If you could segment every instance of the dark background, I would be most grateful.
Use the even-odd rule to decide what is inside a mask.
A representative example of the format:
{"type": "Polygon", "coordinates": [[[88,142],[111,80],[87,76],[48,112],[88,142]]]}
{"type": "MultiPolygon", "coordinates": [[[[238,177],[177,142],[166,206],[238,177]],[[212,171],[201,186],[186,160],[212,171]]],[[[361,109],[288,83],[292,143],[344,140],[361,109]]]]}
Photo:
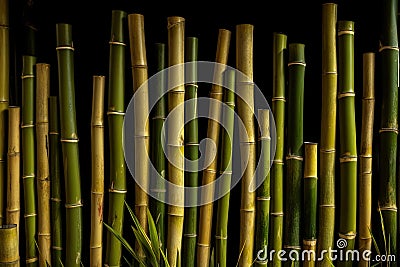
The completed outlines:
{"type": "MultiPolygon", "coordinates": [[[[325,1],[241,1],[235,2],[189,1],[182,3],[167,1],[161,3],[149,1],[80,1],[74,0],[66,1],[36,0],[38,1],[10,0],[10,8],[11,60],[13,65],[11,87],[11,104],[21,105],[21,91],[20,80],[22,55],[28,53],[24,44],[24,25],[28,24],[37,28],[36,41],[36,51],[37,61],[51,64],[51,95],[58,95],[56,40],[55,31],[57,23],[72,23],[75,52],[75,85],[77,117],[80,154],[84,222],[83,229],[84,239],[83,264],[89,267],[90,192],[90,124],[93,75],[108,75],[109,46],[111,19],[111,10],[120,9],[130,13],[140,13],[144,15],[147,52],[150,66],[149,75],[155,72],[151,67],[152,45],[157,42],[167,42],[167,16],[183,16],[186,20],[185,35],[199,37],[199,60],[214,61],[219,28],[224,28],[232,31],[231,47],[228,65],[235,67],[235,28],[237,24],[249,23],[254,25],[254,80],[270,102],[272,91],[272,32],[279,32],[287,34],[289,43],[304,43],[306,48],[306,64],[304,114],[304,141],[319,143],[320,130],[321,92],[321,4],[325,1]]],[[[343,0],[334,2],[338,3],[338,20],[355,20],[355,83],[357,115],[357,129],[360,129],[362,84],[362,53],[367,52],[377,52],[379,41],[379,32],[380,18],[379,7],[380,1],[361,1],[343,0]]],[[[238,185],[232,192],[229,243],[229,257],[233,266],[236,262],[239,251],[239,221],[240,189],[238,185]]],[[[126,86],[126,98],[128,102],[132,94],[129,49],[127,49],[126,86]]],[[[199,87],[199,95],[208,95],[209,86],[199,87]]],[[[133,180],[128,176],[128,191],[133,192],[133,180]]],[[[106,189],[108,186],[108,166],[106,166],[106,189]]],[[[107,127],[105,131],[106,144],[108,144],[107,127]]],[[[128,201],[133,200],[132,194],[128,194],[128,201]]],[[[126,230],[127,238],[131,237],[131,232],[126,230]]],[[[380,124],[378,116],[374,125],[380,124]]],[[[379,101],[379,86],[376,92],[379,101]]]]}

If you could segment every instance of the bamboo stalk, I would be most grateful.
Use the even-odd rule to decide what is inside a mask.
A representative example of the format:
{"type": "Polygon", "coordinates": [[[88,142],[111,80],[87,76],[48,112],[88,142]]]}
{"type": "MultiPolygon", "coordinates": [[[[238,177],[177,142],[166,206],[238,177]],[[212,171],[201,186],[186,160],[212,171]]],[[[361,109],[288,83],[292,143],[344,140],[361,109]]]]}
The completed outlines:
{"type": "Polygon", "coordinates": [[[104,98],[105,76],[94,75],[93,78],[92,112],[91,123],[91,138],[92,142],[91,149],[92,168],[91,201],[91,224],[90,247],[90,266],[97,267],[101,267],[102,265],[103,222],[104,192],[104,98]]]}
{"type": "MultiPolygon", "coordinates": [[[[361,254],[365,251],[372,249],[371,222],[372,189],[372,168],[373,152],[372,148],[373,140],[374,111],[375,101],[375,53],[363,53],[363,87],[362,110],[362,120],[361,131],[360,150],[359,183],[360,181],[359,196],[360,196],[359,203],[360,210],[359,221],[359,250],[361,254]]],[[[369,266],[369,262],[362,257],[358,266],[369,266]]]]}
{"type": "Polygon", "coordinates": [[[397,24],[398,1],[394,0],[386,0],[381,2],[382,7],[381,22],[381,28],[379,53],[380,59],[380,86],[382,94],[381,114],[379,136],[380,149],[379,152],[379,179],[378,210],[382,215],[385,232],[385,236],[386,242],[380,242],[379,247],[384,249],[384,253],[388,255],[397,251],[397,229],[398,225],[397,218],[396,190],[397,147],[398,125],[398,86],[399,82],[398,61],[399,54],[398,47],[397,24]]]}
{"type": "Polygon", "coordinates": [[[336,123],[337,101],[337,71],[336,48],[336,35],[337,7],[337,3],[327,3],[322,5],[322,96],[320,144],[320,167],[319,171],[320,181],[319,212],[319,222],[317,252],[319,256],[323,251],[327,251],[326,256],[322,260],[317,262],[317,266],[327,266],[330,264],[329,259],[332,253],[330,248],[334,248],[335,212],[335,164],[336,123]]]}
{"type": "MultiPolygon", "coordinates": [[[[338,73],[338,91],[340,140],[340,174],[341,178],[340,183],[340,212],[339,237],[347,240],[347,245],[344,249],[344,253],[349,250],[353,250],[356,236],[357,189],[357,154],[356,137],[354,89],[354,22],[350,21],[338,21],[338,60],[339,64],[338,73]]],[[[337,262],[341,266],[351,266],[351,260],[345,260],[337,262]]]]}
{"type": "Polygon", "coordinates": [[[304,212],[304,227],[303,250],[308,251],[314,252],[307,255],[309,256],[304,258],[303,266],[311,267],[315,266],[316,257],[317,231],[317,198],[318,178],[317,176],[318,172],[317,168],[318,164],[318,156],[317,143],[304,143],[304,212]]]}
{"type": "MultiPolygon", "coordinates": [[[[186,62],[192,62],[191,67],[187,67],[185,74],[190,83],[185,85],[185,99],[186,103],[185,110],[185,121],[187,121],[184,132],[185,134],[185,158],[190,162],[190,166],[186,169],[190,170],[185,172],[184,183],[186,187],[198,187],[198,163],[199,151],[197,109],[197,91],[198,87],[197,82],[197,63],[196,63],[198,56],[198,40],[195,36],[186,38],[185,59],[186,62]]],[[[183,245],[182,249],[183,261],[182,259],[183,266],[195,266],[196,258],[197,225],[197,206],[191,206],[189,207],[185,207],[184,216],[183,245]]],[[[198,194],[194,193],[187,197],[189,203],[197,203],[198,194]]]]}
{"type": "Polygon", "coordinates": [[[76,119],[75,100],[74,69],[72,37],[72,28],[70,24],[57,23],[56,28],[57,52],[59,87],[59,96],[61,131],[61,141],[64,166],[65,187],[66,229],[66,249],[65,266],[80,266],[82,254],[82,214],[81,185],[79,159],[79,152],[76,119]]]}
{"type": "Polygon", "coordinates": [[[35,133],[34,128],[35,109],[34,104],[34,89],[35,85],[34,68],[36,61],[36,57],[30,56],[23,56],[22,77],[22,117],[21,130],[22,152],[22,175],[24,191],[24,206],[26,251],[26,266],[36,266],[38,261],[36,243],[37,224],[36,201],[36,190],[35,167],[35,142],[34,137],[35,133]]]}
{"type": "Polygon", "coordinates": [[[19,245],[17,225],[14,224],[10,225],[0,225],[0,266],[18,267],[20,262],[19,255],[19,250],[18,245],[19,245]]]}
{"type": "MultiPolygon", "coordinates": [[[[221,108],[215,103],[220,103],[223,99],[223,88],[216,84],[221,84],[223,76],[223,72],[225,71],[228,58],[231,35],[231,31],[224,29],[219,29],[215,62],[220,63],[214,70],[214,74],[213,78],[216,82],[212,85],[209,97],[217,101],[215,101],[210,103],[209,112],[209,117],[217,118],[221,118],[221,108]]],[[[199,232],[197,248],[197,267],[207,267],[210,261],[210,249],[213,209],[213,204],[211,201],[214,194],[214,188],[211,190],[205,191],[204,189],[201,193],[201,197],[208,203],[200,207],[199,224],[199,232]]],[[[210,148],[206,147],[205,156],[205,162],[211,162],[208,166],[204,166],[202,181],[202,185],[209,184],[215,180],[218,166],[217,165],[219,141],[220,127],[219,122],[209,118],[207,128],[207,138],[215,144],[216,149],[215,153],[211,153],[210,148]]]]}
{"type": "MultiPolygon", "coordinates": [[[[301,207],[303,196],[302,194],[303,190],[302,182],[303,170],[303,121],[304,99],[305,59],[305,45],[298,43],[291,43],[289,47],[288,78],[288,106],[287,145],[286,168],[286,201],[284,247],[287,251],[289,255],[294,249],[300,253],[301,247],[301,233],[302,207],[301,207]]],[[[299,266],[299,260],[289,261],[284,264],[288,266],[292,265],[299,266]]]]}
{"type": "Polygon", "coordinates": [[[184,162],[183,158],[184,152],[184,110],[182,104],[185,96],[184,79],[184,69],[182,64],[184,63],[184,40],[185,20],[181,17],[173,16],[167,18],[168,42],[168,66],[179,65],[175,71],[168,72],[168,83],[182,84],[168,91],[168,113],[178,106],[180,107],[176,109],[174,119],[169,121],[167,128],[167,155],[170,160],[168,163],[168,181],[181,188],[174,190],[168,188],[168,197],[171,202],[177,205],[168,205],[167,242],[167,255],[168,261],[171,267],[177,266],[181,261],[183,227],[184,209],[184,193],[183,189],[184,183],[184,162]],[[173,165],[171,159],[175,161],[173,165]]]}
{"type": "MultiPolygon", "coordinates": [[[[126,12],[118,10],[112,10],[110,42],[108,90],[108,109],[107,114],[109,126],[109,144],[110,152],[109,156],[110,162],[110,178],[108,219],[108,223],[116,233],[122,234],[123,230],[124,210],[124,204],[126,197],[127,190],[126,181],[126,165],[124,155],[122,135],[123,135],[123,123],[125,115],[125,96],[125,42],[124,25],[126,22],[126,12]]],[[[109,231],[107,231],[107,244],[105,260],[105,264],[112,266],[119,266],[121,261],[122,247],[121,242],[109,231]]]]}
{"type": "Polygon", "coordinates": [[[16,106],[9,106],[8,133],[8,156],[7,191],[7,199],[6,220],[6,224],[15,224],[17,227],[17,234],[19,240],[20,216],[20,149],[20,107],[16,106]]]}
{"type": "Polygon", "coordinates": [[[9,78],[10,74],[9,51],[10,51],[9,44],[9,0],[0,0],[0,54],[2,55],[0,58],[0,225],[4,223],[5,219],[4,219],[6,205],[5,198],[6,189],[5,187],[7,178],[7,167],[6,163],[7,153],[7,138],[6,134],[7,118],[7,111],[9,103],[9,78]]]}
{"type": "Polygon", "coordinates": [[[225,192],[224,196],[219,199],[217,203],[217,211],[216,234],[215,238],[216,266],[225,267],[227,266],[227,259],[228,219],[229,211],[230,193],[232,170],[232,162],[233,140],[234,127],[235,89],[235,71],[229,70],[224,73],[225,80],[224,83],[228,89],[224,89],[224,102],[228,107],[222,110],[222,126],[223,124],[226,130],[222,132],[221,145],[221,151],[220,156],[221,160],[220,167],[221,181],[219,188],[218,187],[219,192],[225,192]]]}
{"type": "MultiPolygon", "coordinates": [[[[259,170],[257,174],[257,179],[263,180],[261,186],[257,189],[256,224],[255,251],[263,251],[267,249],[268,245],[270,210],[270,176],[269,172],[270,166],[270,151],[271,147],[270,126],[269,114],[270,110],[266,109],[258,109],[258,119],[260,128],[258,142],[258,154],[259,170]]],[[[254,266],[260,267],[267,266],[268,260],[266,259],[261,259],[257,257],[254,266]]]]}
{"type": "MultiPolygon", "coordinates": [[[[134,106],[135,118],[134,116],[135,160],[134,176],[135,178],[135,213],[142,227],[147,233],[147,212],[149,199],[147,193],[149,186],[149,168],[147,152],[149,149],[149,135],[150,137],[148,117],[149,113],[148,99],[149,99],[147,86],[148,72],[146,52],[144,24],[144,16],[140,14],[128,14],[128,21],[132,70],[133,84],[133,90],[134,94],[138,93],[134,99],[134,106]],[[147,87],[138,90],[143,85],[147,87]]],[[[146,255],[137,241],[136,246],[139,257],[144,259],[146,255]]]]}
{"type": "Polygon", "coordinates": [[[52,267],[61,267],[63,259],[63,220],[62,197],[61,193],[62,175],[62,166],[60,150],[59,120],[58,97],[56,96],[49,96],[49,141],[50,153],[49,162],[50,166],[51,194],[51,218],[52,234],[51,232],[52,240],[52,267]]]}
{"type": "Polygon", "coordinates": [[[253,34],[254,26],[249,24],[241,24],[236,26],[236,68],[247,76],[237,80],[237,88],[238,94],[243,97],[237,99],[238,114],[244,125],[246,132],[240,131],[240,147],[241,155],[248,155],[248,159],[247,166],[245,160],[241,160],[244,171],[241,183],[240,229],[240,247],[241,255],[239,265],[240,267],[251,266],[253,262],[254,234],[255,230],[255,199],[256,195],[255,191],[251,191],[250,185],[255,174],[256,154],[256,148],[254,122],[254,105],[253,70],[253,34]]]}
{"type": "Polygon", "coordinates": [[[36,137],[37,173],[37,185],[38,207],[38,245],[40,253],[39,254],[39,265],[45,267],[51,264],[51,237],[50,214],[50,186],[49,165],[48,136],[49,132],[48,123],[48,100],[50,89],[50,64],[38,63],[36,65],[36,137]]]}
{"type": "MultiPolygon", "coordinates": [[[[276,129],[276,147],[275,156],[271,169],[271,233],[270,250],[278,251],[282,250],[283,239],[283,185],[284,173],[283,169],[285,132],[285,76],[286,69],[285,65],[285,53],[287,45],[287,36],[279,33],[273,33],[273,85],[272,112],[274,117],[276,129]]],[[[272,263],[274,267],[281,267],[281,261],[276,252],[273,256],[272,263]]]]}

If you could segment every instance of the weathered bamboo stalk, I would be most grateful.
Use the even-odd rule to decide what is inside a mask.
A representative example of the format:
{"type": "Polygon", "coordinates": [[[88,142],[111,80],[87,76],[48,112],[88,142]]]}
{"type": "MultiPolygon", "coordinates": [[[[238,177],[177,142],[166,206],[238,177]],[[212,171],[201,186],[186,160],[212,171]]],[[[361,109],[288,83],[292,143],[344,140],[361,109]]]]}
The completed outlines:
{"type": "Polygon", "coordinates": [[[0,225],[0,266],[15,267],[20,267],[19,250],[19,245],[17,225],[13,224],[11,225],[0,225]]]}

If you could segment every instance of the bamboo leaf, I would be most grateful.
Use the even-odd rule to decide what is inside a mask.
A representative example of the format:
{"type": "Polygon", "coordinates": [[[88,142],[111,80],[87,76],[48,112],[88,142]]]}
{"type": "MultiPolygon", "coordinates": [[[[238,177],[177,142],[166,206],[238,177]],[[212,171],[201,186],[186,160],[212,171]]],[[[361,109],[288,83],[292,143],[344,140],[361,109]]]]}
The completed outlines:
{"type": "Polygon", "coordinates": [[[159,237],[158,237],[156,225],[151,214],[149,209],[147,209],[147,213],[148,223],[150,238],[152,246],[153,247],[157,262],[160,263],[160,252],[161,250],[159,242],[159,237]]]}

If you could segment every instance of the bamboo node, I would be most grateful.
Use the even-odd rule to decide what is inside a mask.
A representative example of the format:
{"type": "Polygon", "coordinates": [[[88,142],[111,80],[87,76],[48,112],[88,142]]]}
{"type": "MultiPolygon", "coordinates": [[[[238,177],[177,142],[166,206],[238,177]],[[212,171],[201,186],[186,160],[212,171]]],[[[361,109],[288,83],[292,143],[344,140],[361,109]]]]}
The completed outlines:
{"type": "Polygon", "coordinates": [[[217,235],[214,237],[219,240],[227,240],[227,236],[223,236],[217,235]]]}
{"type": "Polygon", "coordinates": [[[107,113],[105,114],[110,115],[116,115],[125,116],[125,112],[111,111],[107,111],[107,113]]]}
{"type": "Polygon", "coordinates": [[[35,178],[35,175],[33,174],[29,175],[24,175],[23,174],[22,179],[35,178]]]}
{"type": "Polygon", "coordinates": [[[357,162],[358,158],[357,156],[341,156],[339,160],[340,163],[353,162],[357,162]]]}
{"type": "Polygon", "coordinates": [[[59,198],[50,198],[51,201],[56,202],[61,202],[63,201],[59,198]]]}
{"type": "Polygon", "coordinates": [[[364,100],[369,101],[367,100],[371,101],[375,101],[375,98],[373,97],[363,97],[362,100],[364,100]]]}
{"type": "Polygon", "coordinates": [[[350,30],[342,30],[344,31],[339,31],[338,34],[338,36],[344,35],[348,35],[346,34],[350,35],[354,35],[354,31],[350,30]]]}
{"type": "Polygon", "coordinates": [[[122,42],[114,41],[109,41],[109,44],[112,45],[117,45],[126,46],[126,44],[122,42]]]}
{"type": "Polygon", "coordinates": [[[90,246],[90,249],[95,249],[102,248],[102,245],[101,244],[99,245],[90,246]]]}
{"type": "Polygon", "coordinates": [[[283,165],[284,165],[284,161],[282,160],[275,159],[271,161],[274,163],[272,164],[283,165]]]}
{"type": "Polygon", "coordinates": [[[150,189],[151,192],[160,193],[165,193],[168,191],[165,189],[150,189]]]}
{"type": "Polygon", "coordinates": [[[380,46],[378,51],[381,52],[384,50],[392,50],[399,51],[399,48],[394,46],[380,46]]]}
{"type": "Polygon", "coordinates": [[[287,66],[289,66],[287,67],[294,65],[300,65],[305,67],[306,65],[306,63],[302,62],[290,62],[290,64],[289,62],[287,66]]]}
{"type": "Polygon", "coordinates": [[[277,217],[281,217],[285,215],[284,214],[283,212],[271,212],[270,214],[273,216],[277,217]]]}
{"type": "Polygon", "coordinates": [[[79,141],[79,139],[77,138],[70,138],[72,139],[66,138],[62,138],[61,137],[60,142],[65,143],[78,143],[79,141]]]}
{"type": "Polygon", "coordinates": [[[201,144],[192,142],[188,142],[184,144],[187,146],[198,146],[201,144]]]}
{"type": "Polygon", "coordinates": [[[291,245],[284,245],[283,247],[286,249],[288,249],[301,250],[301,246],[299,246],[293,245],[295,246],[291,245]]]}
{"type": "Polygon", "coordinates": [[[266,136],[261,136],[263,137],[259,137],[258,140],[259,141],[268,140],[266,141],[271,140],[271,137],[267,136],[266,136]]]}
{"type": "Polygon", "coordinates": [[[24,218],[33,217],[37,216],[37,214],[35,213],[31,213],[29,214],[24,214],[24,218]]]}
{"type": "Polygon", "coordinates": [[[240,211],[246,212],[250,212],[248,213],[253,212],[256,210],[253,208],[241,208],[240,211]]]}
{"type": "Polygon", "coordinates": [[[61,251],[64,249],[62,247],[56,246],[52,246],[52,249],[55,250],[61,251]]]}
{"type": "Polygon", "coordinates": [[[286,101],[285,97],[272,97],[272,102],[279,101],[281,101],[286,102],[286,101]]]}
{"type": "Polygon", "coordinates": [[[20,210],[20,208],[16,208],[12,209],[11,208],[7,208],[6,211],[10,213],[17,212],[21,211],[20,210]]]}
{"type": "Polygon", "coordinates": [[[59,132],[51,131],[50,130],[49,135],[59,135],[59,132]]]}
{"type": "Polygon", "coordinates": [[[150,119],[154,120],[161,119],[162,120],[166,120],[166,117],[164,116],[155,116],[150,119]]]}
{"type": "Polygon", "coordinates": [[[210,97],[213,95],[223,95],[223,92],[210,92],[210,97]]]}
{"type": "Polygon", "coordinates": [[[141,203],[133,205],[136,207],[140,207],[138,208],[142,207],[146,207],[149,205],[146,203],[141,203]]]}
{"type": "Polygon", "coordinates": [[[371,236],[362,237],[360,234],[359,239],[362,240],[372,240],[372,236],[370,235],[371,236]]]}
{"type": "Polygon", "coordinates": [[[9,29],[9,26],[7,25],[0,24],[0,28],[9,29]]]}
{"type": "Polygon", "coordinates": [[[361,154],[360,157],[363,158],[372,158],[372,154],[361,154]]]}
{"type": "Polygon", "coordinates": [[[32,124],[22,124],[21,127],[21,129],[26,128],[32,128],[36,125],[32,124]]]}
{"type": "Polygon", "coordinates": [[[132,65],[131,68],[134,69],[136,68],[141,69],[147,69],[148,68],[147,65],[143,64],[134,64],[136,65],[132,65]]]}
{"type": "Polygon", "coordinates": [[[81,203],[77,203],[75,204],[65,204],[65,208],[69,209],[82,207],[84,205],[81,203]]]}
{"type": "Polygon", "coordinates": [[[257,197],[256,200],[261,201],[270,201],[271,199],[271,197],[257,197]]]}
{"type": "Polygon", "coordinates": [[[218,173],[217,172],[217,170],[207,168],[202,171],[209,173],[214,174],[218,173]]]}
{"type": "Polygon", "coordinates": [[[103,191],[99,192],[95,191],[91,191],[91,194],[98,195],[104,195],[104,192],[103,191]]]}
{"type": "Polygon", "coordinates": [[[325,149],[321,148],[320,151],[322,153],[335,153],[336,151],[336,149],[332,148],[334,149],[325,149]]]}
{"type": "Polygon", "coordinates": [[[22,75],[21,78],[22,79],[34,78],[35,76],[32,74],[25,74],[27,75],[22,75]]]}
{"type": "Polygon", "coordinates": [[[320,204],[319,207],[324,208],[335,208],[335,205],[333,204],[320,204]]]}
{"type": "Polygon", "coordinates": [[[381,207],[379,206],[377,210],[379,211],[377,212],[384,211],[392,211],[397,212],[397,207],[395,206],[391,206],[381,207]]]}
{"type": "Polygon", "coordinates": [[[38,261],[38,258],[36,257],[32,257],[34,258],[30,258],[26,259],[25,263],[26,261],[26,265],[27,264],[33,263],[38,261]]]}
{"type": "Polygon", "coordinates": [[[109,191],[110,193],[114,193],[125,194],[127,193],[127,190],[119,189],[110,188],[109,191]]]}
{"type": "Polygon", "coordinates": [[[6,99],[1,99],[0,101],[0,105],[2,103],[8,103],[10,102],[6,99]]]}
{"type": "Polygon", "coordinates": [[[355,233],[351,231],[352,232],[344,233],[346,234],[340,233],[339,232],[339,237],[347,240],[351,240],[356,238],[356,233],[355,233]]]}
{"type": "Polygon", "coordinates": [[[318,177],[316,176],[303,176],[304,179],[318,179],[318,177]]]}
{"type": "Polygon", "coordinates": [[[317,240],[315,239],[304,239],[303,242],[304,245],[312,247],[315,247],[317,243],[317,240]]]}
{"type": "Polygon", "coordinates": [[[347,97],[355,97],[355,93],[353,92],[346,92],[344,93],[339,93],[338,95],[338,99],[341,99],[347,97]]]}
{"type": "Polygon", "coordinates": [[[256,84],[252,81],[248,81],[250,80],[246,81],[238,81],[237,84],[240,85],[249,85],[253,86],[256,84]]]}
{"type": "Polygon", "coordinates": [[[47,236],[51,236],[51,233],[44,233],[38,232],[38,236],[42,236],[46,237],[47,236]]]}
{"type": "Polygon", "coordinates": [[[337,71],[325,71],[327,72],[323,72],[322,75],[326,75],[333,74],[337,75],[337,71]]]}
{"type": "Polygon", "coordinates": [[[222,171],[222,170],[219,172],[222,176],[222,174],[229,175],[233,174],[233,172],[231,171],[222,171]]]}
{"type": "Polygon", "coordinates": [[[55,48],[57,49],[55,50],[70,50],[74,51],[74,47],[70,46],[59,46],[55,48]]]}
{"type": "Polygon", "coordinates": [[[184,85],[188,86],[192,86],[198,88],[199,86],[195,83],[187,83],[184,85]]]}
{"type": "Polygon", "coordinates": [[[0,163],[5,162],[6,162],[6,159],[0,159],[0,163]]]}
{"type": "Polygon", "coordinates": [[[180,217],[182,217],[183,219],[184,215],[180,213],[176,213],[168,212],[167,214],[171,216],[180,217]]]}
{"type": "Polygon", "coordinates": [[[256,145],[256,142],[254,141],[241,141],[240,144],[247,145],[256,145]]]}
{"type": "Polygon", "coordinates": [[[197,234],[185,233],[183,236],[191,238],[196,238],[197,236],[197,234]]]}
{"type": "Polygon", "coordinates": [[[303,161],[303,157],[302,156],[292,155],[288,155],[287,157],[286,155],[286,160],[292,160],[290,159],[301,161],[303,161]]]}
{"type": "Polygon", "coordinates": [[[398,134],[398,129],[396,128],[381,128],[379,131],[379,133],[388,132],[395,132],[393,133],[398,134]]]}
{"type": "Polygon", "coordinates": [[[201,247],[209,248],[211,246],[208,244],[197,243],[198,246],[201,247]]]}

